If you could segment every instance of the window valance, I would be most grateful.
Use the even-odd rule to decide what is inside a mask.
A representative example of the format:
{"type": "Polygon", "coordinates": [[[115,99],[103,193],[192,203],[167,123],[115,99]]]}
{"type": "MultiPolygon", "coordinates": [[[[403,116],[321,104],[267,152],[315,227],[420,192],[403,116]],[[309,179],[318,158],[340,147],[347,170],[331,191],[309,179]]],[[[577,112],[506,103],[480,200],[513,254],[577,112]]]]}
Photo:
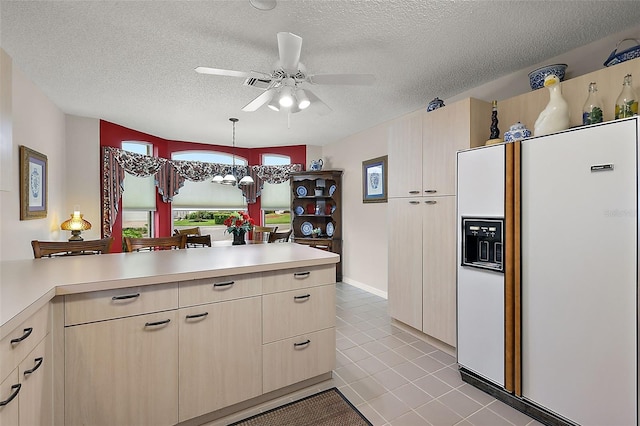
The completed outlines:
{"type": "Polygon", "coordinates": [[[102,157],[103,171],[102,180],[103,218],[103,237],[111,236],[111,231],[118,213],[118,205],[124,191],[124,184],[125,172],[141,177],[153,175],[155,184],[163,202],[167,203],[172,201],[174,195],[178,194],[180,189],[186,180],[201,182],[218,175],[225,175],[231,173],[239,179],[247,174],[254,179],[254,185],[238,187],[241,191],[249,204],[255,203],[259,196],[265,182],[273,184],[282,183],[288,181],[291,173],[301,171],[303,166],[299,164],[272,166],[233,166],[225,164],[211,163],[195,161],[173,160],[139,154],[112,147],[103,147],[102,157]]]}

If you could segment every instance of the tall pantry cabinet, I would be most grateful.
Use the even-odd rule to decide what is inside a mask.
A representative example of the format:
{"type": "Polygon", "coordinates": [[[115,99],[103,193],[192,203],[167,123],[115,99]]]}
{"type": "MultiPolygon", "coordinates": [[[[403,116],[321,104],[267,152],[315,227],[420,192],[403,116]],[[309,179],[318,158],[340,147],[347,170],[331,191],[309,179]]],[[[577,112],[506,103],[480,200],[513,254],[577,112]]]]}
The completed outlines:
{"type": "Polygon", "coordinates": [[[388,216],[389,260],[388,291],[390,316],[451,346],[455,346],[456,338],[455,260],[456,256],[455,167],[456,151],[482,145],[488,138],[491,119],[491,106],[488,102],[468,98],[430,112],[417,111],[393,121],[388,128],[389,205],[388,216]]]}

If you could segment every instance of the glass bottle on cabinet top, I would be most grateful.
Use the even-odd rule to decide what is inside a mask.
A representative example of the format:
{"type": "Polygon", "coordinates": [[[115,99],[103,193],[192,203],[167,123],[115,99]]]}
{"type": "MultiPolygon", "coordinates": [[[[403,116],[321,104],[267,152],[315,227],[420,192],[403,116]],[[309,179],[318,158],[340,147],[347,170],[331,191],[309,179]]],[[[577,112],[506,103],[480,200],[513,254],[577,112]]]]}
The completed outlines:
{"type": "Polygon", "coordinates": [[[590,82],[588,89],[588,96],[586,101],[583,107],[583,125],[587,125],[592,124],[599,123],[603,121],[603,115],[602,106],[600,102],[599,98],[597,94],[597,87],[595,82],[590,82]]]}
{"type": "Polygon", "coordinates": [[[615,119],[630,117],[638,114],[638,98],[632,86],[632,74],[628,74],[624,77],[622,90],[616,101],[615,108],[615,119]]]}
{"type": "MultiPolygon", "coordinates": [[[[304,171],[291,174],[291,191],[292,195],[291,208],[292,236],[294,242],[309,245],[327,250],[342,255],[342,223],[341,216],[342,208],[341,203],[342,171],[336,170],[322,170],[320,171],[304,171]]],[[[341,262],[336,265],[337,282],[342,280],[341,262]]]]}

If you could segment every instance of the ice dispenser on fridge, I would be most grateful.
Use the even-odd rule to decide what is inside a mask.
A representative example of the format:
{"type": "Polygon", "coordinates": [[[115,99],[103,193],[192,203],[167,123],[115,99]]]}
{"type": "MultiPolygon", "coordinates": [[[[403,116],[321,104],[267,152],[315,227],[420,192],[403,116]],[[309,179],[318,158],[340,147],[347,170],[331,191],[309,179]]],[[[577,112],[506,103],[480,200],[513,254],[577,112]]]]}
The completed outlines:
{"type": "Polygon", "coordinates": [[[504,218],[478,218],[462,217],[462,266],[469,266],[496,271],[504,272],[503,263],[503,230],[504,218]]]}

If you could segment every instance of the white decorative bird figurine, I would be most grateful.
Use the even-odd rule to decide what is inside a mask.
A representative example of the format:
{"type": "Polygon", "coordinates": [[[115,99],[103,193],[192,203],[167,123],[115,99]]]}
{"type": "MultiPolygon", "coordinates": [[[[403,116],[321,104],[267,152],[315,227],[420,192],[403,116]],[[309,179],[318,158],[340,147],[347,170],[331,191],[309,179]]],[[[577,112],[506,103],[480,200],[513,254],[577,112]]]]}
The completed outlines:
{"type": "Polygon", "coordinates": [[[570,121],[569,108],[568,104],[562,96],[561,91],[559,78],[554,74],[550,74],[545,77],[543,85],[549,89],[550,97],[549,102],[545,108],[540,114],[537,119],[534,126],[534,136],[540,136],[568,129],[570,121]]]}

